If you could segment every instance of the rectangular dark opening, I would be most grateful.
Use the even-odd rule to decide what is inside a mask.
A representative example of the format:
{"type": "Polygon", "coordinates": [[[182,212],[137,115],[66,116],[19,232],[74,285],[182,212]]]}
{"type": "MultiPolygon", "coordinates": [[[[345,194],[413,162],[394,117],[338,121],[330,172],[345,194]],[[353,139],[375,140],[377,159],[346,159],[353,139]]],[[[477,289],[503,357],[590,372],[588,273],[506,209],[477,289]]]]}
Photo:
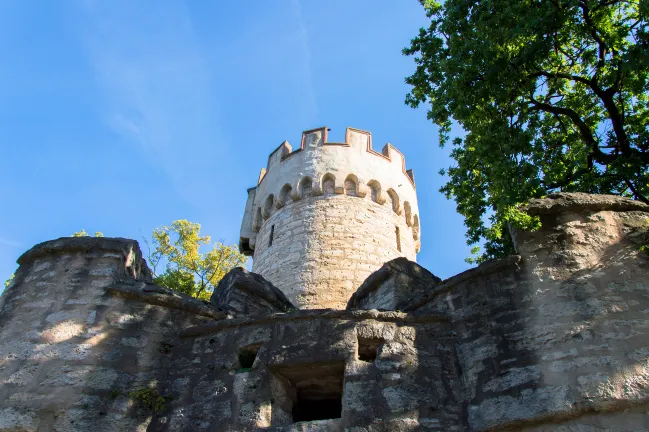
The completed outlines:
{"type": "Polygon", "coordinates": [[[377,357],[379,349],[384,340],[380,339],[358,338],[358,359],[362,361],[369,362],[374,362],[377,357]]]}
{"type": "Polygon", "coordinates": [[[273,242],[274,232],[274,225],[272,225],[271,228],[270,232],[269,239],[268,247],[271,247],[273,242]]]}
{"type": "Polygon", "coordinates": [[[332,419],[341,418],[342,406],[342,396],[330,399],[311,399],[307,397],[301,396],[299,391],[298,393],[297,400],[293,407],[293,418],[294,422],[310,421],[332,419]]]}
{"type": "Polygon", "coordinates": [[[259,350],[262,345],[250,345],[252,346],[243,347],[239,349],[238,357],[239,363],[239,368],[236,372],[247,372],[251,370],[253,366],[259,350]]]}
{"type": "Polygon", "coordinates": [[[275,400],[292,418],[293,422],[303,422],[341,418],[342,412],[342,402],[344,375],[344,360],[326,363],[314,363],[277,366],[272,369],[275,374],[281,375],[284,383],[284,390],[280,393],[287,400],[275,400]]]}

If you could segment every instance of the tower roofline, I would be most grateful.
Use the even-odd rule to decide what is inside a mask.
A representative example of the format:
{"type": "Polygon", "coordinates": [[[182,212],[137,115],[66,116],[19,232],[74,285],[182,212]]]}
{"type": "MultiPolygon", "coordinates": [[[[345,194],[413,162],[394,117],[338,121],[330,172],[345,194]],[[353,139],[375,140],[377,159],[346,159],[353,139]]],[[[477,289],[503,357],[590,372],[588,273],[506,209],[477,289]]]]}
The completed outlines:
{"type": "Polygon", "coordinates": [[[321,127],[303,131],[299,148],[293,150],[288,141],[284,141],[269,154],[266,168],[263,168],[259,176],[258,185],[262,183],[267,173],[273,165],[274,156],[280,151],[279,163],[282,162],[301,152],[306,146],[306,142],[308,135],[320,132],[322,136],[321,144],[323,148],[330,146],[345,147],[352,148],[352,133],[366,135],[366,152],[379,157],[392,163],[396,160],[392,153],[395,152],[400,156],[402,162],[401,170],[414,189],[416,189],[413,169],[406,169],[405,155],[390,143],[386,143],[380,153],[372,148],[372,136],[371,132],[351,127],[346,127],[345,142],[328,142],[328,135],[329,128],[325,126],[321,127]]]}

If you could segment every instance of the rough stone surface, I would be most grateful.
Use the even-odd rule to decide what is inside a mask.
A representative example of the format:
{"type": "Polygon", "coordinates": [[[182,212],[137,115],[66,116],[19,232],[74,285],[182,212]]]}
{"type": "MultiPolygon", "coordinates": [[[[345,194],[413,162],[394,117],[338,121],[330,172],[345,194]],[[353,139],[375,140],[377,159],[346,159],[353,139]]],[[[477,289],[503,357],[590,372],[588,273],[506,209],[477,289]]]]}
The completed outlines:
{"type": "Polygon", "coordinates": [[[110,238],[62,238],[36,246],[19,258],[20,266],[13,281],[0,298],[0,431],[144,431],[151,420],[151,415],[127,397],[130,391],[146,387],[161,388],[169,361],[168,351],[174,337],[181,329],[215,319],[217,312],[209,312],[212,308],[195,299],[143,292],[156,286],[149,283],[150,274],[136,241],[110,238]],[[128,288],[126,295],[122,295],[124,287],[128,288]]]}
{"type": "Polygon", "coordinates": [[[227,273],[219,283],[211,296],[210,303],[218,308],[226,310],[234,315],[246,315],[250,316],[292,311],[295,307],[278,288],[258,274],[250,272],[243,268],[239,267],[227,273]]]}
{"type": "Polygon", "coordinates": [[[350,310],[287,310],[290,304],[271,288],[248,288],[261,281],[253,274],[237,270],[210,305],[151,284],[136,242],[117,239],[61,239],[37,246],[22,257],[15,279],[0,298],[0,431],[283,431],[371,432],[414,431],[492,431],[499,430],[588,432],[649,430],[649,255],[639,249],[649,241],[649,206],[614,197],[560,194],[531,202],[525,209],[541,218],[542,228],[535,232],[514,231],[518,255],[486,263],[443,281],[406,259],[395,260],[370,277],[349,301],[350,310]],[[157,411],[147,407],[130,392],[147,389],[164,401],[157,411]]]}
{"type": "Polygon", "coordinates": [[[386,263],[378,270],[370,275],[348,301],[347,309],[371,309],[394,310],[406,310],[412,305],[421,302],[433,290],[438,286],[442,279],[437,277],[416,263],[403,258],[397,258],[386,263]]]}

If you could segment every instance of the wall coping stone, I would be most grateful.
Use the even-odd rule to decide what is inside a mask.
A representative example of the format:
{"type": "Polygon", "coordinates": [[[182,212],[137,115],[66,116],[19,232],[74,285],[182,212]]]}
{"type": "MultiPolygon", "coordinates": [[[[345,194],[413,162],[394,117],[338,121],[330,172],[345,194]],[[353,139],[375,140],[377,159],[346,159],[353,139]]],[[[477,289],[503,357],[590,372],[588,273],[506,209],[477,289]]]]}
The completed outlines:
{"type": "Polygon", "coordinates": [[[115,251],[129,252],[133,250],[141,255],[141,253],[138,242],[132,239],[112,237],[91,237],[63,237],[53,240],[45,241],[34,246],[19,257],[17,261],[18,265],[24,265],[44,256],[74,252],[115,251]]]}
{"type": "MultiPolygon", "coordinates": [[[[420,281],[422,284],[429,283],[434,289],[442,280],[422,266],[404,257],[399,257],[383,264],[383,266],[368,276],[367,278],[350,298],[347,304],[347,310],[359,308],[361,301],[367,296],[378,288],[391,277],[401,274],[408,276],[410,284],[415,284],[420,281]]],[[[406,310],[412,300],[397,305],[397,310],[406,310]]]]}
{"type": "Polygon", "coordinates": [[[252,317],[245,317],[225,320],[203,324],[185,329],[178,335],[182,338],[193,337],[212,333],[227,329],[295,321],[321,319],[340,320],[373,320],[385,322],[413,323],[448,323],[449,319],[443,316],[435,315],[418,316],[401,312],[372,310],[352,310],[354,311],[331,309],[304,309],[286,313],[252,317]]]}
{"type": "Polygon", "coordinates": [[[146,303],[183,311],[218,320],[227,318],[228,314],[222,310],[211,305],[209,303],[152,283],[140,282],[134,282],[132,283],[124,282],[109,287],[108,292],[113,295],[128,299],[139,301],[146,303]]]}
{"type": "Polygon", "coordinates": [[[620,212],[633,211],[649,212],[649,205],[643,203],[629,198],[613,195],[597,195],[582,193],[554,193],[546,196],[545,198],[533,199],[519,208],[531,215],[536,215],[555,214],[565,212],[593,212],[605,210],[616,211],[620,212]]]}
{"type": "Polygon", "coordinates": [[[472,268],[446,279],[439,284],[425,297],[418,302],[408,306],[404,311],[414,311],[434,300],[438,296],[451,290],[461,284],[473,279],[479,278],[507,269],[519,270],[523,261],[521,255],[512,255],[504,258],[488,260],[476,267],[472,268]]]}

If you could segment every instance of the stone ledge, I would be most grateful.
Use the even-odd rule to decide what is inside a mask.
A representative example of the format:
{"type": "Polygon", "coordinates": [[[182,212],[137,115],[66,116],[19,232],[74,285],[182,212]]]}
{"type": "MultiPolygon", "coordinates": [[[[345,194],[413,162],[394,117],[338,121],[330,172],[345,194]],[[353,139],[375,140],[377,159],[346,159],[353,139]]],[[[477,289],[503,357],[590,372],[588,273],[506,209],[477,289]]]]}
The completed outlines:
{"type": "Polygon", "coordinates": [[[236,315],[255,315],[288,312],[296,308],[286,297],[283,292],[257,273],[249,272],[244,268],[236,267],[228,272],[221,280],[210,298],[210,303],[219,309],[227,310],[236,315]]]}
{"type": "Polygon", "coordinates": [[[531,215],[540,215],[553,214],[565,212],[593,212],[605,210],[622,212],[633,211],[649,212],[649,205],[624,197],[613,195],[598,195],[582,193],[553,193],[544,198],[530,200],[527,204],[523,205],[520,209],[531,215]]]}
{"type": "Polygon", "coordinates": [[[409,305],[405,311],[413,311],[434,300],[434,298],[441,294],[449,291],[460,284],[476,278],[480,278],[490,274],[495,273],[504,269],[510,268],[518,270],[522,262],[522,257],[519,255],[514,255],[503,258],[491,260],[485,262],[474,268],[465,271],[449,278],[443,281],[435,287],[433,291],[419,302],[409,305]]]}
{"type": "Polygon", "coordinates": [[[62,237],[55,240],[45,241],[34,246],[19,257],[17,261],[18,265],[24,265],[44,256],[75,252],[112,251],[124,252],[126,257],[131,251],[135,251],[140,257],[142,256],[138,242],[132,239],[104,237],[62,237]]]}
{"type": "Polygon", "coordinates": [[[374,320],[386,322],[419,323],[449,323],[448,318],[434,315],[418,316],[400,312],[394,312],[390,311],[386,312],[375,310],[356,310],[352,311],[331,309],[310,309],[306,310],[298,310],[288,313],[263,316],[250,318],[246,317],[242,318],[224,320],[192,327],[181,332],[179,336],[183,338],[188,337],[193,337],[216,332],[223,329],[263,325],[275,323],[305,320],[324,319],[367,320],[374,320]]]}
{"type": "Polygon", "coordinates": [[[154,284],[141,282],[141,283],[132,284],[124,283],[112,286],[108,288],[108,293],[124,298],[139,301],[146,303],[183,311],[210,318],[217,320],[221,320],[229,317],[226,313],[200,300],[191,297],[184,294],[175,292],[165,287],[159,286],[154,284]]]}
{"type": "Polygon", "coordinates": [[[389,294],[393,297],[393,305],[384,309],[397,310],[407,310],[412,303],[418,303],[418,297],[429,289],[436,287],[442,280],[420,265],[403,257],[398,257],[384,264],[381,268],[370,275],[352,295],[347,304],[347,310],[362,309],[374,309],[372,303],[377,304],[368,299],[370,295],[380,289],[382,285],[392,278],[394,280],[389,294]]]}

